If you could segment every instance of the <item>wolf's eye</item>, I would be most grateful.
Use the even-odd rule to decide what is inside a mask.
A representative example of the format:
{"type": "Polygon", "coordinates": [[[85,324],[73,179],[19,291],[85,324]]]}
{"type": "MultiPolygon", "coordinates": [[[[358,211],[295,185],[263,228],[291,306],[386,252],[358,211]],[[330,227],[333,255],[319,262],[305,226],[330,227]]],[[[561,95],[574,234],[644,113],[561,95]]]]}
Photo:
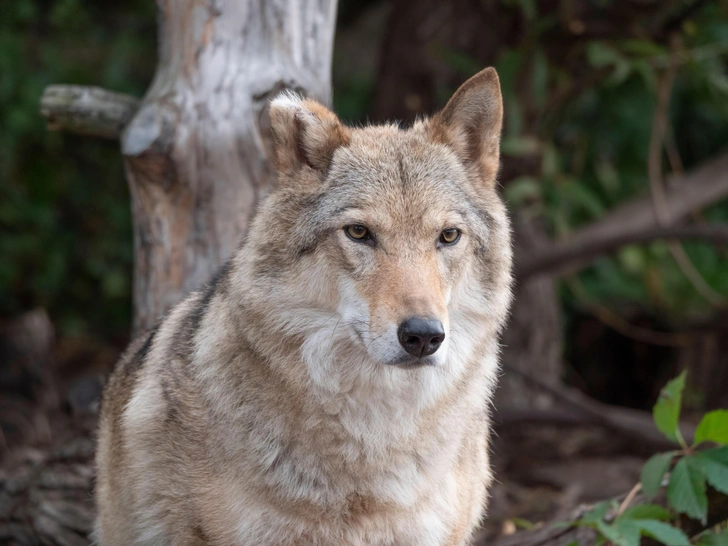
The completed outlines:
{"type": "Polygon", "coordinates": [[[438,241],[440,245],[453,245],[457,243],[459,239],[461,234],[460,230],[453,228],[449,228],[442,231],[438,241]]]}
{"type": "Polygon", "coordinates": [[[344,230],[349,238],[357,242],[367,242],[374,241],[370,231],[365,226],[358,224],[351,225],[345,226],[344,230]]]}

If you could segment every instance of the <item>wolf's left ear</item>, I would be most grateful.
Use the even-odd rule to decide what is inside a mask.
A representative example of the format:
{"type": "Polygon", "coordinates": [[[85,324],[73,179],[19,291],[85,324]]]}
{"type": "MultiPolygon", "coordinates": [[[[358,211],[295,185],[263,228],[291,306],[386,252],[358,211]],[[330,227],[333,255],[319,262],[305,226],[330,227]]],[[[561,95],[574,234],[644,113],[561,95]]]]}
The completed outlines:
{"type": "Polygon", "coordinates": [[[490,66],[469,79],[456,91],[443,110],[434,116],[431,123],[432,137],[436,140],[450,146],[466,165],[474,165],[488,184],[494,184],[499,164],[499,155],[503,110],[499,79],[495,69],[490,66]]]}
{"type": "Polygon", "coordinates": [[[303,98],[291,92],[286,92],[274,99],[270,105],[270,117],[274,150],[273,159],[274,165],[279,172],[292,172],[304,167],[308,167],[322,174],[327,171],[334,153],[338,147],[347,145],[350,139],[349,131],[339,120],[335,114],[314,100],[303,98]]]}

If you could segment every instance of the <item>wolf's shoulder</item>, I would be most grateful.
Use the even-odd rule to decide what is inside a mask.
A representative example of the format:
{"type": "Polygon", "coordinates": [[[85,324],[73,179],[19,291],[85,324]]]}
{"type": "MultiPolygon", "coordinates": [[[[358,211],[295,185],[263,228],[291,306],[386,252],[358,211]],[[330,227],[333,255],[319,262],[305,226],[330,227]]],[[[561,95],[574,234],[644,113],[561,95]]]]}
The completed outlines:
{"type": "Polygon", "coordinates": [[[194,353],[195,342],[202,327],[202,323],[209,311],[212,302],[218,294],[224,297],[231,269],[231,260],[220,267],[213,277],[198,290],[191,293],[175,306],[151,328],[136,336],[119,359],[109,377],[104,398],[113,396],[113,391],[132,391],[142,375],[173,371],[165,364],[173,360],[178,363],[189,363],[194,353]]]}

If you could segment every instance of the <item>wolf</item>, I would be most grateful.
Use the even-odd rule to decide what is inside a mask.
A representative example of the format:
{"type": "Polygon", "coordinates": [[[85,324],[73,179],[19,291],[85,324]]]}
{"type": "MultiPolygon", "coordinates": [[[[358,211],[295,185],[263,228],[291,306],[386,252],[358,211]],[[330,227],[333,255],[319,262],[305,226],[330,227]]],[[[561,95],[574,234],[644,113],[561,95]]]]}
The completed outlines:
{"type": "Polygon", "coordinates": [[[405,129],[395,125],[348,128],[326,106],[287,92],[269,104],[277,184],[259,210],[241,247],[205,288],[190,295],[125,353],[105,386],[98,435],[96,540],[100,545],[210,546],[464,546],[483,515],[492,474],[489,465],[489,412],[498,373],[499,338],[511,301],[511,247],[509,221],[496,184],[503,107],[497,71],[489,67],[461,85],[442,111],[405,129]]]}

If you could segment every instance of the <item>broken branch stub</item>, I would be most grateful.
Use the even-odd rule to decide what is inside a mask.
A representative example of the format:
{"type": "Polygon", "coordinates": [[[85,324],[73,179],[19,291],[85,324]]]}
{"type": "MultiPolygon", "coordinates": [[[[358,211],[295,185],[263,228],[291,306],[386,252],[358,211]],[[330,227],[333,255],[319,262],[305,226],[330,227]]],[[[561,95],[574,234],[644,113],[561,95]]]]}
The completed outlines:
{"type": "Polygon", "coordinates": [[[49,130],[70,132],[72,133],[114,139],[118,139],[123,129],[132,118],[139,107],[139,100],[132,96],[96,87],[57,84],[48,86],[44,91],[40,101],[40,113],[46,119],[49,130]]]}

